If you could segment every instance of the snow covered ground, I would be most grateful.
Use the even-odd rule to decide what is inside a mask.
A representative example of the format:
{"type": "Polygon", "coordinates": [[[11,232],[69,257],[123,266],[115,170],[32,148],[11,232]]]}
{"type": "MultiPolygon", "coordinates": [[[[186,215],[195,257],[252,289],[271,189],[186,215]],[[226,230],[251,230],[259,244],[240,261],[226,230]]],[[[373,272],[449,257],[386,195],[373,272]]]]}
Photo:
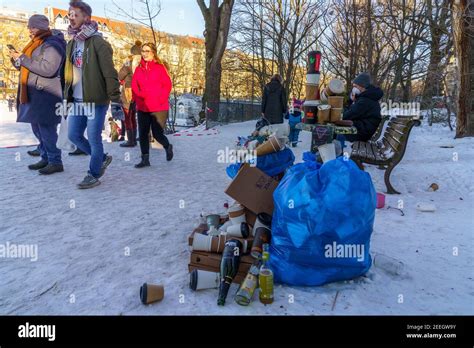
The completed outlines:
{"type": "MultiPolygon", "coordinates": [[[[387,205],[396,207],[402,199],[404,216],[395,209],[377,210],[370,251],[378,252],[401,261],[405,266],[401,276],[391,276],[382,269],[373,266],[365,276],[349,282],[340,282],[318,287],[301,287],[275,286],[275,303],[266,307],[255,300],[248,308],[239,306],[230,298],[238,287],[233,284],[225,307],[216,306],[217,290],[193,292],[188,287],[189,278],[187,267],[190,253],[186,238],[195,226],[202,210],[219,212],[228,198],[223,192],[230,181],[225,172],[226,164],[217,163],[217,151],[233,144],[236,136],[249,134],[255,122],[235,124],[219,127],[219,135],[170,137],[175,149],[175,159],[166,163],[164,150],[153,149],[151,153],[152,168],[138,170],[133,167],[139,156],[138,148],[127,150],[115,143],[104,145],[114,159],[99,187],[83,191],[75,188],[86,172],[89,158],[63,156],[65,172],[51,176],[40,176],[26,167],[37,160],[28,156],[26,147],[6,148],[11,146],[36,144],[28,124],[15,124],[15,115],[0,105],[0,245],[38,245],[37,262],[27,258],[0,258],[0,314],[60,314],[219,315],[269,314],[273,315],[434,314],[474,314],[473,220],[474,212],[474,139],[453,139],[454,134],[445,128],[422,126],[414,129],[405,157],[392,174],[392,183],[403,195],[387,196],[387,205]],[[139,299],[139,288],[144,282],[164,284],[166,296],[162,302],[147,306],[142,305],[139,299]],[[434,213],[419,212],[414,208],[418,202],[433,203],[437,209],[434,213]],[[439,185],[439,191],[429,193],[428,188],[433,182],[439,185]],[[454,148],[440,148],[447,145],[454,148]]],[[[310,135],[304,132],[299,139],[303,141],[294,152],[298,162],[309,147],[310,135]]],[[[368,167],[378,192],[384,192],[383,173],[372,167],[368,167]]]]}

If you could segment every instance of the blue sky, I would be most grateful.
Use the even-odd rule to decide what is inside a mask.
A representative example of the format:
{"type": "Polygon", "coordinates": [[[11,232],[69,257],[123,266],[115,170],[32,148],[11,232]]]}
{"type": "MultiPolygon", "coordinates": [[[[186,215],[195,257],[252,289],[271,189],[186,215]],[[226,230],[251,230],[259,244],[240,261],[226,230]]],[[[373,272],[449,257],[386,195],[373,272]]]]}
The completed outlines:
{"type": "MultiPolygon", "coordinates": [[[[204,20],[197,4],[195,0],[161,0],[161,12],[155,21],[158,25],[158,29],[167,32],[182,35],[189,35],[202,37],[204,29],[204,20]]],[[[8,0],[0,0],[0,6],[9,8],[26,10],[31,12],[35,11],[39,13],[43,13],[43,9],[48,6],[67,9],[70,0],[18,0],[14,1],[8,0]]],[[[93,9],[93,15],[124,20],[124,18],[117,17],[112,15],[111,11],[114,10],[114,6],[110,0],[90,0],[86,1],[93,9]],[[104,9],[107,5],[107,10],[104,9]]],[[[115,2],[125,9],[131,10],[133,4],[137,7],[142,6],[135,0],[115,0],[115,2]]]]}

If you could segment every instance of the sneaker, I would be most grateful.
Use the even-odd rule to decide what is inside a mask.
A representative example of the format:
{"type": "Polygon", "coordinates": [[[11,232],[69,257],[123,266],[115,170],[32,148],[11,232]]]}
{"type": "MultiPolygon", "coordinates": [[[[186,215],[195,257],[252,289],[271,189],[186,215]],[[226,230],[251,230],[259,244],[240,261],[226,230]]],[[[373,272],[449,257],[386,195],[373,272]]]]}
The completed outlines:
{"type": "Polygon", "coordinates": [[[69,152],[68,155],[71,156],[86,155],[88,154],[78,148],[76,148],[76,150],[72,152],[69,152]]]}
{"type": "Polygon", "coordinates": [[[55,173],[64,171],[63,165],[61,164],[55,164],[49,163],[47,166],[39,170],[39,174],[46,175],[54,174],[55,173]]]}
{"type": "Polygon", "coordinates": [[[111,164],[113,157],[110,155],[106,154],[105,160],[103,162],[101,169],[99,178],[103,176],[105,173],[105,171],[110,164],[111,164]]]}
{"type": "Polygon", "coordinates": [[[27,154],[33,157],[37,157],[40,156],[40,152],[39,149],[37,149],[33,150],[27,151],[27,154]]]}
{"type": "Polygon", "coordinates": [[[40,161],[34,164],[29,165],[28,168],[31,170],[38,170],[44,168],[48,165],[48,162],[46,160],[42,159],[40,161]]]}
{"type": "Polygon", "coordinates": [[[96,178],[89,174],[83,179],[83,181],[76,186],[80,189],[87,189],[92,188],[101,184],[101,182],[96,178]]]}

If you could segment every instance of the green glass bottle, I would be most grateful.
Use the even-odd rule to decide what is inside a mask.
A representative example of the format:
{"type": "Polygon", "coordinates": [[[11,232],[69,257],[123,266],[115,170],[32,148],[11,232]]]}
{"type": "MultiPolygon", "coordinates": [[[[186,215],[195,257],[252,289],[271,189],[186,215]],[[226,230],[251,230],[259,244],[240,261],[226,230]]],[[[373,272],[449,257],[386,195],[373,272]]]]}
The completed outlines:
{"type": "Polygon", "coordinates": [[[236,302],[240,305],[245,306],[249,305],[251,301],[256,288],[258,283],[258,277],[262,261],[258,260],[253,263],[248,272],[246,277],[242,283],[234,298],[236,302]]]}
{"type": "Polygon", "coordinates": [[[273,290],[273,273],[271,269],[267,267],[267,262],[269,259],[269,244],[264,244],[263,247],[262,260],[262,264],[260,268],[259,275],[259,286],[260,290],[259,295],[260,302],[264,304],[270,304],[274,301],[273,290]]]}

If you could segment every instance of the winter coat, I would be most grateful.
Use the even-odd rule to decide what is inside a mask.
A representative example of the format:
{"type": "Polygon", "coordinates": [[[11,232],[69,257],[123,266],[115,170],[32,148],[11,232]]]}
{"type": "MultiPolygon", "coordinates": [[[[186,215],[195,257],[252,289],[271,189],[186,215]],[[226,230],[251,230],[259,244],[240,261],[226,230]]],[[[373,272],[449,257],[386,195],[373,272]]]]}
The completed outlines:
{"type": "Polygon", "coordinates": [[[291,128],[295,128],[296,125],[302,121],[302,117],[303,113],[302,112],[298,110],[294,110],[293,113],[288,113],[286,118],[289,120],[289,124],[291,128]]]}
{"type": "Polygon", "coordinates": [[[172,89],[172,83],[165,66],[154,61],[146,61],[142,59],[139,66],[135,70],[132,81],[132,94],[138,111],[147,112],[169,111],[169,96],[172,89]]]}
{"type": "Polygon", "coordinates": [[[380,88],[370,85],[366,90],[357,96],[355,101],[350,106],[343,114],[343,119],[353,121],[354,125],[358,132],[355,138],[360,141],[368,141],[375,132],[381,120],[381,109],[379,101],[383,96],[383,92],[380,88]]]}
{"type": "Polygon", "coordinates": [[[18,86],[17,101],[17,122],[31,123],[35,123],[47,125],[60,123],[61,119],[60,115],[56,115],[57,105],[61,104],[63,99],[61,75],[61,71],[65,58],[65,54],[66,42],[62,33],[53,29],[53,35],[45,38],[43,43],[32,52],[31,59],[25,55],[20,56],[20,64],[29,70],[27,85],[28,102],[25,104],[20,104],[19,100],[20,90],[20,85],[18,86]]]}
{"type": "Polygon", "coordinates": [[[123,106],[127,109],[129,109],[132,98],[132,94],[131,87],[133,74],[131,65],[123,65],[119,72],[118,73],[118,79],[123,82],[121,93],[121,98],[123,106]]]}
{"type": "Polygon", "coordinates": [[[264,113],[266,119],[272,124],[283,123],[283,116],[287,111],[287,99],[286,92],[284,88],[278,80],[273,80],[266,85],[263,92],[262,105],[262,113],[264,113]]]}
{"type": "MultiPolygon", "coordinates": [[[[117,72],[114,66],[113,57],[113,50],[110,44],[100,35],[95,35],[85,40],[84,49],[82,71],[83,101],[86,103],[94,103],[98,105],[108,105],[110,101],[121,103],[120,89],[120,85],[117,72]]],[[[73,102],[73,90],[72,86],[73,80],[73,66],[72,59],[74,40],[72,40],[67,43],[65,70],[65,84],[64,95],[68,102],[73,102]]]]}

